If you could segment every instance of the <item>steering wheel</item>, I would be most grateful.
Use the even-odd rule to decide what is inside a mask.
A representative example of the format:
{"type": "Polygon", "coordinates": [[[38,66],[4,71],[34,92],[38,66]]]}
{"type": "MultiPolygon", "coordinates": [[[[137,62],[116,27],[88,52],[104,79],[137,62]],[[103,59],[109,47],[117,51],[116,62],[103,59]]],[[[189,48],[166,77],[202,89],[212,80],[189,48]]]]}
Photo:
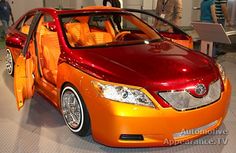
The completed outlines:
{"type": "Polygon", "coordinates": [[[123,31],[121,32],[120,32],[116,35],[114,39],[117,40],[124,40],[124,36],[128,34],[132,34],[131,33],[130,31],[123,31]]]}

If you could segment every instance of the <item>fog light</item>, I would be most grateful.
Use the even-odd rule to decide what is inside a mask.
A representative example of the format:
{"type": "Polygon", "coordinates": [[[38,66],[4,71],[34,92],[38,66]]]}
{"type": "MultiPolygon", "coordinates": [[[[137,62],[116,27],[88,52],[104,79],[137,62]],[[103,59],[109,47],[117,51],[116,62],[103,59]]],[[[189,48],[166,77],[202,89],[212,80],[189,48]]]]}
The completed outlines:
{"type": "Polygon", "coordinates": [[[143,135],[131,134],[124,134],[120,135],[120,140],[133,141],[140,141],[144,140],[143,135]]]}

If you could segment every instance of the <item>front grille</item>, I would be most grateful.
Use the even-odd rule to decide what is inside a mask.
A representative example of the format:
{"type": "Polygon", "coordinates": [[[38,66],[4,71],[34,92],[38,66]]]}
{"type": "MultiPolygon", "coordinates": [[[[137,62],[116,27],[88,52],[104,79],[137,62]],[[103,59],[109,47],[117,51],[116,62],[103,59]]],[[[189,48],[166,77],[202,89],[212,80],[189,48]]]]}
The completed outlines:
{"type": "Polygon", "coordinates": [[[207,95],[201,98],[197,98],[193,96],[187,91],[176,91],[164,92],[160,92],[159,95],[168,103],[175,109],[179,111],[182,111],[194,109],[208,105],[215,102],[220,99],[221,95],[221,81],[220,79],[215,82],[214,82],[209,85],[209,89],[207,95]]]}

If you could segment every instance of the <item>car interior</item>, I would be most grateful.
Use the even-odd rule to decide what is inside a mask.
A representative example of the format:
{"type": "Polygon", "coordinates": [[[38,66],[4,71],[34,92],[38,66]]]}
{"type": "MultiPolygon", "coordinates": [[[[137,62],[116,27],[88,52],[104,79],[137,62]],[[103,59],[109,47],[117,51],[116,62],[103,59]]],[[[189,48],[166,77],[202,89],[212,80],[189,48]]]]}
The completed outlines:
{"type": "Polygon", "coordinates": [[[137,41],[142,42],[147,39],[157,38],[161,38],[153,31],[147,30],[144,33],[144,30],[140,30],[140,27],[143,27],[143,29],[147,29],[147,26],[144,25],[137,20],[129,16],[124,16],[120,23],[122,28],[123,29],[118,29],[117,23],[114,22],[114,16],[110,15],[111,16],[101,15],[92,15],[90,16],[78,16],[71,18],[68,19],[69,21],[62,23],[64,24],[64,28],[66,32],[67,39],[71,47],[97,46],[106,44],[106,45],[110,43],[115,44],[125,43],[133,41],[137,41]]]}
{"type": "Polygon", "coordinates": [[[47,81],[54,85],[56,85],[57,75],[57,64],[59,59],[60,53],[60,47],[59,42],[58,35],[55,29],[49,28],[53,26],[50,26],[50,25],[53,21],[53,19],[47,16],[42,16],[40,20],[37,28],[36,37],[37,44],[38,50],[38,54],[41,67],[41,70],[44,77],[47,81]],[[48,18],[50,19],[48,22],[48,18]]]}
{"type": "Polygon", "coordinates": [[[103,31],[94,29],[90,29],[89,25],[88,24],[88,17],[77,17],[77,20],[80,22],[74,22],[65,24],[65,27],[67,32],[67,36],[71,36],[71,38],[68,38],[68,40],[71,46],[75,47],[75,43],[76,44],[80,46],[89,46],[97,44],[101,44],[111,42],[115,36],[115,32],[110,22],[106,21],[104,22],[106,23],[105,28],[107,28],[103,31]]]}

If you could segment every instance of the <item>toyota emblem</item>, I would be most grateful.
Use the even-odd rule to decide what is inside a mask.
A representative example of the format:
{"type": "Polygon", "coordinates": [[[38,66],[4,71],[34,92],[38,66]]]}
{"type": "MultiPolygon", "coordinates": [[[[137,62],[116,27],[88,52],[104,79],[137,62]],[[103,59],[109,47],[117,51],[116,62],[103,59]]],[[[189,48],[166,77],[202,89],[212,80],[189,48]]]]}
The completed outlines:
{"type": "Polygon", "coordinates": [[[207,90],[206,89],[205,85],[203,84],[198,84],[197,86],[196,84],[195,93],[200,96],[205,94],[207,90]]]}

